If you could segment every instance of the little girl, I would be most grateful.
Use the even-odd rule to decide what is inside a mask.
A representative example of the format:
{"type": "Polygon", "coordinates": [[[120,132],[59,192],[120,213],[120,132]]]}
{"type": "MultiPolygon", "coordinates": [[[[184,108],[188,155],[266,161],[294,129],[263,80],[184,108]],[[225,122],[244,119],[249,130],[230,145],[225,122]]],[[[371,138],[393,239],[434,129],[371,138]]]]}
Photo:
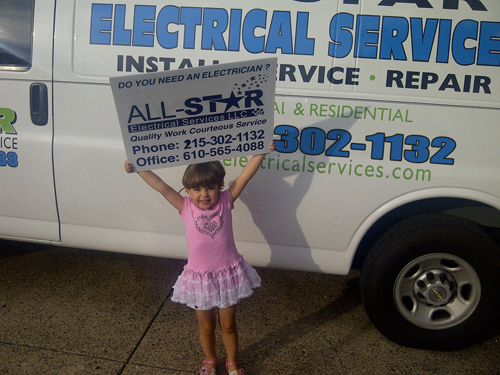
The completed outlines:
{"type": "MultiPolygon", "coordinates": [[[[183,197],[154,173],[147,171],[138,173],[151,187],[161,193],[166,200],[177,210],[184,221],[188,247],[188,261],[173,288],[172,300],[186,305],[196,310],[200,331],[200,340],[205,356],[200,374],[216,375],[217,360],[216,355],[216,307],[222,333],[222,337],[227,354],[226,367],[229,375],[242,375],[246,373],[237,360],[238,342],[238,335],[236,327],[236,306],[240,299],[249,297],[260,284],[261,280],[257,273],[243,258],[237,251],[233,236],[231,211],[234,203],[250,180],[257,172],[265,155],[254,155],[228,190],[223,191],[225,172],[224,168],[220,162],[211,162],[189,165],[185,171],[182,183],[190,197],[183,197]]],[[[133,165],[126,161],[125,169],[128,174],[134,171],[133,165]]],[[[269,149],[274,152],[274,142],[269,149]]]]}

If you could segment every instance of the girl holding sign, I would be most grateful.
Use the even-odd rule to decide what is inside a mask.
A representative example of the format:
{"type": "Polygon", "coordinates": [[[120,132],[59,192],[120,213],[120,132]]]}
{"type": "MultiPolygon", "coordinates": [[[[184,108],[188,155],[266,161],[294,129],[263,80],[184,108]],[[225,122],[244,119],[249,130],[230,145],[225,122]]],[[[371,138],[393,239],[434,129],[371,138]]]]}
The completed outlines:
{"type": "MultiPolygon", "coordinates": [[[[200,331],[201,345],[206,356],[200,374],[209,374],[216,375],[217,360],[216,355],[216,315],[218,315],[224,344],[227,353],[226,368],[230,375],[242,375],[246,373],[237,360],[238,336],[236,325],[236,305],[243,298],[249,297],[260,284],[261,280],[257,273],[243,258],[237,251],[233,235],[231,211],[234,203],[250,180],[257,172],[265,155],[254,155],[227,191],[223,191],[225,172],[224,168],[220,162],[211,162],[189,165],[186,169],[182,182],[189,196],[183,197],[154,173],[150,171],[138,172],[145,182],[160,193],[180,213],[185,225],[188,247],[188,261],[173,288],[172,300],[186,305],[196,310],[200,331]]],[[[125,171],[131,174],[134,170],[133,165],[125,161],[125,171]]],[[[274,152],[274,141],[270,146],[270,150],[274,152]]]]}

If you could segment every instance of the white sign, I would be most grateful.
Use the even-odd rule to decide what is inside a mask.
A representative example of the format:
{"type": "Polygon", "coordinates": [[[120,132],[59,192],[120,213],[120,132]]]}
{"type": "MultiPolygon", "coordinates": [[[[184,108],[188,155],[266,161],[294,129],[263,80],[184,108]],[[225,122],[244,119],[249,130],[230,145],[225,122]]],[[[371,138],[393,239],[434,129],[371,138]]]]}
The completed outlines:
{"type": "Polygon", "coordinates": [[[139,171],[219,160],[236,156],[267,153],[273,137],[274,106],[276,78],[277,58],[264,59],[163,72],[110,78],[111,85],[116,106],[128,160],[139,171]]]}

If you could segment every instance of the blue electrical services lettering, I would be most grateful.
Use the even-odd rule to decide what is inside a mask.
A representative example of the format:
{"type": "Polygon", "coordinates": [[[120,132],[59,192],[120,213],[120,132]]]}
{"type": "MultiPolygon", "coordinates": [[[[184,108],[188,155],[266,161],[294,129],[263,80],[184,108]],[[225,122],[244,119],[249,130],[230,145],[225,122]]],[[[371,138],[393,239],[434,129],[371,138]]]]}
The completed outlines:
{"type": "Polygon", "coordinates": [[[500,22],[480,22],[472,20],[462,20],[454,25],[450,19],[431,19],[396,17],[391,16],[357,15],[346,13],[338,13],[332,19],[330,25],[330,39],[328,55],[337,58],[344,58],[352,54],[356,58],[427,62],[431,61],[431,53],[435,44],[437,50],[435,61],[439,63],[448,63],[451,57],[458,65],[467,65],[500,66],[500,22]],[[409,37],[410,43],[405,44],[409,37]]]}
{"type": "MultiPolygon", "coordinates": [[[[93,3],[92,7],[90,37],[90,44],[150,47],[192,50],[198,45],[204,50],[237,52],[243,50],[253,54],[313,55],[322,54],[339,59],[351,56],[358,59],[369,59],[447,63],[454,62],[459,65],[500,66],[500,22],[482,21],[467,19],[456,21],[448,19],[354,14],[345,12],[334,14],[324,29],[330,39],[325,50],[316,51],[316,37],[309,33],[310,13],[272,10],[254,9],[245,12],[241,9],[165,6],[161,8],[153,5],[137,5],[132,8],[124,4],[111,4],[93,3]],[[125,22],[127,12],[133,12],[133,22],[127,29],[125,22]]],[[[408,4],[427,8],[428,0],[411,1],[381,0],[378,5],[382,7],[408,4]]],[[[467,4],[474,10],[488,11],[478,0],[466,0],[467,4]]],[[[457,9],[459,3],[454,0],[444,0],[443,7],[447,9],[457,9]]],[[[344,0],[344,4],[356,4],[356,2],[344,0]]]]}
{"type": "Polygon", "coordinates": [[[136,5],[133,10],[133,26],[130,30],[125,27],[125,17],[128,10],[125,4],[104,4],[94,3],[92,6],[90,44],[154,47],[156,43],[164,49],[178,48],[181,41],[183,49],[194,49],[201,30],[201,50],[238,51],[242,48],[252,53],[276,53],[279,48],[283,54],[314,55],[315,40],[307,35],[309,20],[309,12],[297,12],[295,22],[290,11],[273,11],[272,14],[262,9],[253,9],[245,14],[239,9],[180,7],[169,5],[157,10],[157,6],[145,5],[136,5]],[[183,29],[183,40],[179,40],[179,31],[168,31],[171,24],[183,29]],[[267,35],[255,36],[266,29],[267,35]],[[228,38],[223,34],[228,29],[228,38]],[[293,23],[296,31],[293,36],[293,23]]]}

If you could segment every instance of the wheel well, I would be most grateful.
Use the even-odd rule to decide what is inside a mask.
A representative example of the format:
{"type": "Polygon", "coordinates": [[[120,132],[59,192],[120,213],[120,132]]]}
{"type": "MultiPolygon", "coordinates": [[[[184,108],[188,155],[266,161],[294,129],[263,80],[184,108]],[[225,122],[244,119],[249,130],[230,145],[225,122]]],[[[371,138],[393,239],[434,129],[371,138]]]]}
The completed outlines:
{"type": "Polygon", "coordinates": [[[352,269],[361,269],[368,254],[380,237],[395,225],[401,221],[417,215],[428,213],[443,213],[464,218],[475,223],[485,230],[496,243],[500,245],[500,210],[485,204],[471,200],[456,198],[431,198],[412,202],[399,207],[389,212],[376,221],[365,234],[356,251],[353,261],[352,269]]]}

